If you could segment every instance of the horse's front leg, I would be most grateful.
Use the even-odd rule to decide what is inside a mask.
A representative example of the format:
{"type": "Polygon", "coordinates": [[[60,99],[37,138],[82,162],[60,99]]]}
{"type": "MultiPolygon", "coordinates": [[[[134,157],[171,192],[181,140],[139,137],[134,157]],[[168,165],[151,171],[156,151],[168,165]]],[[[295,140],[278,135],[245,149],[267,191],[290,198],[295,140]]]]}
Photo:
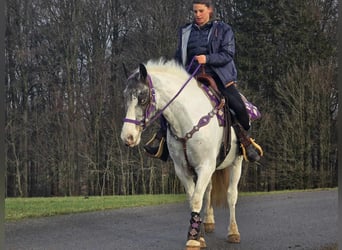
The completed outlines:
{"type": "Polygon", "coordinates": [[[191,216],[190,223],[186,245],[187,249],[198,249],[206,247],[204,236],[204,229],[200,215],[200,212],[202,208],[204,194],[210,181],[212,175],[215,169],[215,166],[211,169],[209,165],[205,165],[196,169],[198,176],[194,191],[192,196],[190,200],[191,216]]]}
{"type": "Polygon", "coordinates": [[[241,176],[242,158],[236,161],[238,162],[231,166],[230,173],[230,178],[228,190],[227,195],[230,214],[230,218],[228,230],[228,242],[233,243],[240,243],[240,235],[236,221],[235,214],[235,208],[238,196],[238,184],[241,176]]]}
{"type": "MultiPolygon", "coordinates": [[[[191,214],[190,225],[187,238],[186,250],[187,249],[195,250],[206,247],[205,241],[201,231],[202,223],[201,217],[200,216],[199,211],[197,212],[192,212],[191,214]]],[[[184,173],[183,168],[182,168],[175,164],[175,168],[176,174],[180,180],[184,187],[188,197],[189,202],[191,208],[191,201],[194,194],[195,188],[196,186],[192,176],[189,176],[186,171],[184,173]]]]}

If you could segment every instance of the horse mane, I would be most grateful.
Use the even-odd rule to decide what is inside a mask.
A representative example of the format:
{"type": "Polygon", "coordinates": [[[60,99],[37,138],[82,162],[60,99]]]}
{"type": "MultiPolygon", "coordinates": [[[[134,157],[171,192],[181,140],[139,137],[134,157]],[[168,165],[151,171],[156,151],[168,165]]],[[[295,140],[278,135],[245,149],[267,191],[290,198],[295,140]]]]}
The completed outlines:
{"type": "Polygon", "coordinates": [[[182,65],[175,60],[173,59],[169,60],[163,59],[165,58],[161,58],[156,60],[154,59],[149,60],[145,65],[149,73],[150,72],[166,72],[171,73],[177,75],[181,77],[188,78],[189,76],[188,72],[186,71],[182,65]]]}

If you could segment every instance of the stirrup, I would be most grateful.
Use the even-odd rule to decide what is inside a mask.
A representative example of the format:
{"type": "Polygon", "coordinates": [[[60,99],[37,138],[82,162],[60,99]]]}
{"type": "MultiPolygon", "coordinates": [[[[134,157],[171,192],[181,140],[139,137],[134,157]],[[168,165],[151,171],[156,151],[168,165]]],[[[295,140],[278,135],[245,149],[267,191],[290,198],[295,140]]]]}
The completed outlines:
{"type": "Polygon", "coordinates": [[[263,151],[262,147],[258,144],[257,144],[253,138],[250,138],[251,144],[260,152],[258,152],[260,156],[263,156],[263,151]]]}
{"type": "MultiPolygon", "coordinates": [[[[253,146],[257,149],[259,156],[263,156],[263,151],[260,145],[257,144],[253,138],[249,138],[250,141],[253,146]]],[[[249,162],[247,155],[246,149],[244,145],[241,142],[241,147],[243,156],[246,161],[249,162]]]]}

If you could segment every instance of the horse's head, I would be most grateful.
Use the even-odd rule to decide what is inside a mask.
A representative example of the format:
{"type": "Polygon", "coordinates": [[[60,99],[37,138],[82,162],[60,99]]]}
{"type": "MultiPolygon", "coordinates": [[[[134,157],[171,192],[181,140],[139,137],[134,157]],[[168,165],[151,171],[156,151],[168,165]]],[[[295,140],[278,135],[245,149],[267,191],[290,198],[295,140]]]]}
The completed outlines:
{"type": "Polygon", "coordinates": [[[121,138],[126,145],[132,147],[136,146],[140,143],[141,135],[142,131],[145,126],[146,120],[146,115],[150,112],[151,102],[151,93],[150,80],[145,67],[143,64],[140,64],[139,70],[131,75],[127,80],[126,87],[124,91],[124,95],[126,107],[126,115],[122,129],[121,134],[121,138]]]}

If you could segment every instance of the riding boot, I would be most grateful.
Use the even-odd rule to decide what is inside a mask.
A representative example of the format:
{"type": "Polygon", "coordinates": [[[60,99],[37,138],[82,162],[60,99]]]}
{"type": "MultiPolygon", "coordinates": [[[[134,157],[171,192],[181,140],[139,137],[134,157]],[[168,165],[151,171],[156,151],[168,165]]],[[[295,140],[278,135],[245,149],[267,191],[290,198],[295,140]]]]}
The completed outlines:
{"type": "Polygon", "coordinates": [[[243,155],[245,160],[251,162],[259,161],[260,160],[260,156],[264,155],[263,154],[262,148],[256,143],[255,143],[253,139],[249,137],[247,133],[242,127],[239,123],[235,123],[233,126],[237,135],[239,142],[240,140],[243,155]]]}
{"type": "Polygon", "coordinates": [[[166,142],[166,130],[162,128],[157,132],[153,136],[144,146],[145,151],[149,156],[160,159],[164,161],[167,161],[169,154],[168,148],[166,142]]]}

